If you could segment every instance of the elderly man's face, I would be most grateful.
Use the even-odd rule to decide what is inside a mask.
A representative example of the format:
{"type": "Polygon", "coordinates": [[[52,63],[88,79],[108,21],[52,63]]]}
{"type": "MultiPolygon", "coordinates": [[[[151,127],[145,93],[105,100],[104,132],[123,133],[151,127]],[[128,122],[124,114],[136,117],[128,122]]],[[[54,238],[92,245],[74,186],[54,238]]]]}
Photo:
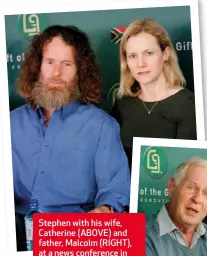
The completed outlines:
{"type": "Polygon", "coordinates": [[[177,186],[172,178],[169,182],[168,187],[169,195],[171,198],[170,202],[171,206],[171,217],[176,225],[179,227],[188,228],[194,228],[204,219],[207,214],[207,168],[200,166],[190,166],[186,171],[186,173],[177,186]]]}

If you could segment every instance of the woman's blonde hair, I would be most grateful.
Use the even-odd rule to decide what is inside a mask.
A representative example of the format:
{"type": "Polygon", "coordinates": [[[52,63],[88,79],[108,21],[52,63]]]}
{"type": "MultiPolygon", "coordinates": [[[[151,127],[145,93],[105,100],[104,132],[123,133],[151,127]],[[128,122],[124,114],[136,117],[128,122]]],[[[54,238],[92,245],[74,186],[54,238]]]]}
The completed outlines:
{"type": "Polygon", "coordinates": [[[136,80],[132,76],[127,64],[126,49],[126,45],[129,38],[143,32],[149,33],[155,37],[162,51],[164,51],[168,46],[170,49],[170,55],[168,59],[164,64],[164,70],[163,70],[166,81],[171,85],[175,86],[173,87],[185,86],[185,79],[179,66],[178,62],[177,55],[173,46],[170,38],[168,34],[162,26],[152,19],[138,19],[131,23],[123,34],[120,45],[120,63],[121,67],[120,86],[118,92],[118,97],[121,97],[125,95],[132,96],[137,96],[139,90],[137,89],[133,92],[132,86],[136,80]]]}

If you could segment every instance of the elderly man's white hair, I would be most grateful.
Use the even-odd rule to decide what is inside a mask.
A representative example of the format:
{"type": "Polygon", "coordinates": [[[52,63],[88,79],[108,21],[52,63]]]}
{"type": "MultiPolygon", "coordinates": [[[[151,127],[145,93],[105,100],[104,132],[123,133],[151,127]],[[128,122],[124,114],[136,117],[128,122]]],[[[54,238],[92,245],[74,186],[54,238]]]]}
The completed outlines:
{"type": "Polygon", "coordinates": [[[185,175],[186,174],[186,170],[191,166],[197,166],[206,167],[207,170],[207,159],[206,159],[199,157],[193,157],[189,159],[183,163],[178,166],[174,175],[173,176],[174,179],[176,184],[180,184],[179,183],[185,175]]]}

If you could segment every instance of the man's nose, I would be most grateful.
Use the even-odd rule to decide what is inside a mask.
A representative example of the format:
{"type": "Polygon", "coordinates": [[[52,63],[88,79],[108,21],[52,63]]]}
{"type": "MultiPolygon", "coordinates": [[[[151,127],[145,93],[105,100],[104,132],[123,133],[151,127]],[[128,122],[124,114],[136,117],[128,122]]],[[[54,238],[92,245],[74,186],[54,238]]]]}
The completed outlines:
{"type": "Polygon", "coordinates": [[[202,203],[202,197],[203,199],[202,191],[198,190],[197,190],[194,195],[192,199],[193,199],[194,202],[198,204],[202,203]]]}
{"type": "Polygon", "coordinates": [[[54,66],[53,71],[53,75],[56,76],[60,76],[61,74],[61,64],[56,63],[54,66]]]}

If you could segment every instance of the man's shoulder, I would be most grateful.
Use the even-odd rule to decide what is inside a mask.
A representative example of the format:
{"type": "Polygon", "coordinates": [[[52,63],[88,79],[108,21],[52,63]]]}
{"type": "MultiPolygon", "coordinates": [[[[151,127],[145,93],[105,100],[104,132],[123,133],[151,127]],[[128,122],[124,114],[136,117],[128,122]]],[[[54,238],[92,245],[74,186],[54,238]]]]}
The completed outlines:
{"type": "Polygon", "coordinates": [[[207,233],[207,223],[202,222],[203,225],[207,233]]]}
{"type": "Polygon", "coordinates": [[[147,221],[146,226],[146,254],[147,256],[151,256],[158,255],[156,256],[163,255],[163,245],[159,235],[159,226],[157,221],[157,217],[158,216],[154,215],[147,221]]]}
{"type": "Polygon", "coordinates": [[[157,219],[157,215],[154,215],[147,221],[146,226],[146,230],[147,236],[155,236],[159,234],[159,227],[157,219]]]}
{"type": "Polygon", "coordinates": [[[117,123],[115,119],[105,111],[102,109],[92,104],[86,104],[88,105],[82,104],[79,108],[79,113],[82,113],[84,115],[90,116],[91,121],[98,121],[98,120],[106,123],[110,125],[113,125],[117,123]]]}
{"type": "Polygon", "coordinates": [[[12,110],[11,112],[10,110],[10,117],[13,118],[21,116],[22,114],[26,112],[28,108],[28,104],[25,104],[21,106],[12,110]]]}

